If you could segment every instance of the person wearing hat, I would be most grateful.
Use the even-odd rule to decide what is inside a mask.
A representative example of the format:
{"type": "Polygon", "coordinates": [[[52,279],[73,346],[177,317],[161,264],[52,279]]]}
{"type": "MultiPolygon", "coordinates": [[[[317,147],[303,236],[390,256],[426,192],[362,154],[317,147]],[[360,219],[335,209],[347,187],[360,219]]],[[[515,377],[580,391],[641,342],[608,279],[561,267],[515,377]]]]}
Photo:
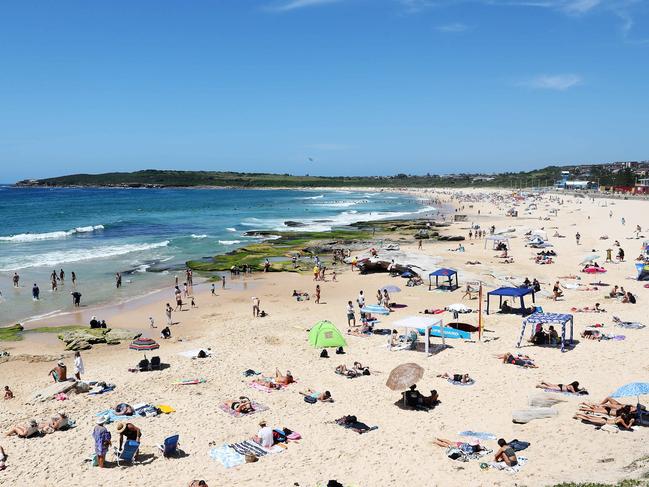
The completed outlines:
{"type": "Polygon", "coordinates": [[[259,423],[260,429],[257,434],[253,439],[256,442],[265,448],[269,448],[273,446],[274,442],[273,436],[273,432],[271,428],[267,426],[267,423],[265,419],[262,419],[259,423]]]}
{"type": "Polygon", "coordinates": [[[141,430],[132,423],[127,423],[119,421],[116,426],[117,433],[120,435],[119,440],[119,451],[121,451],[124,440],[124,438],[140,443],[141,434],[141,430]]]}
{"type": "Polygon", "coordinates": [[[111,435],[105,426],[108,419],[105,415],[98,417],[92,434],[95,445],[95,453],[97,457],[98,467],[103,468],[104,467],[105,457],[111,444],[111,435]]]}
{"type": "Polygon", "coordinates": [[[50,371],[48,375],[51,375],[55,382],[63,382],[67,381],[67,369],[64,362],[61,359],[54,368],[50,371]]]}

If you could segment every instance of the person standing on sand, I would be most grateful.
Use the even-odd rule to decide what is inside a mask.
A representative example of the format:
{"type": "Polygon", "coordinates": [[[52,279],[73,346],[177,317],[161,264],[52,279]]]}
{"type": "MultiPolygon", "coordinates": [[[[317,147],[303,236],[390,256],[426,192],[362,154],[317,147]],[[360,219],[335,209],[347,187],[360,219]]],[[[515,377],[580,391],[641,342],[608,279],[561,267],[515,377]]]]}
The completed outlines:
{"type": "Polygon", "coordinates": [[[258,317],[260,312],[260,302],[259,298],[255,297],[252,297],[252,305],[253,303],[252,309],[253,313],[253,317],[258,317]]]}
{"type": "Polygon", "coordinates": [[[19,280],[20,278],[16,271],[13,277],[13,286],[16,288],[20,287],[19,286],[19,280]]]}
{"type": "Polygon", "coordinates": [[[155,324],[154,319],[151,315],[149,318],[150,329],[151,328],[156,328],[155,324]]]}
{"type": "Polygon", "coordinates": [[[107,420],[107,416],[100,416],[96,421],[96,425],[92,434],[95,445],[95,452],[99,468],[104,468],[105,457],[111,444],[111,434],[105,427],[107,420]]]}
{"type": "Polygon", "coordinates": [[[346,311],[347,314],[348,326],[356,326],[356,322],[355,318],[354,307],[352,302],[351,299],[348,303],[346,311]]]}
{"type": "Polygon", "coordinates": [[[39,297],[40,291],[38,286],[35,282],[32,289],[32,292],[33,300],[39,300],[39,297]]]}
{"type": "Polygon", "coordinates": [[[213,282],[211,285],[211,294],[212,296],[216,296],[215,293],[215,285],[213,282]]]}
{"type": "Polygon", "coordinates": [[[420,239],[418,241],[418,249],[421,250],[422,250],[422,241],[424,240],[420,239]]]}
{"type": "Polygon", "coordinates": [[[77,380],[81,380],[81,374],[85,374],[84,364],[79,351],[75,351],[74,368],[74,373],[75,377],[77,380]]]}
{"type": "Polygon", "coordinates": [[[172,319],[172,308],[169,303],[166,303],[165,314],[166,314],[167,322],[168,325],[172,325],[173,324],[172,319]]]}
{"type": "Polygon", "coordinates": [[[225,289],[226,283],[226,277],[224,274],[222,277],[222,289],[225,289]]]}
{"type": "Polygon", "coordinates": [[[315,294],[315,302],[316,304],[320,304],[320,299],[321,293],[320,284],[316,285],[315,294]]]}
{"type": "Polygon", "coordinates": [[[579,232],[577,232],[575,236],[577,246],[578,245],[580,245],[580,240],[581,236],[579,232]]]}

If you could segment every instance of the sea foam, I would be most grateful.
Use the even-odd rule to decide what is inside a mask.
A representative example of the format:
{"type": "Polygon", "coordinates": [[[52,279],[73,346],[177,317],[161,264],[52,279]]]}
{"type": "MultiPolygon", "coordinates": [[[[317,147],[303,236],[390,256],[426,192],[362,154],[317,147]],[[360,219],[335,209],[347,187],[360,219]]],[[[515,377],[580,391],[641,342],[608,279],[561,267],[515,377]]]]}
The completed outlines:
{"type": "Polygon", "coordinates": [[[104,229],[104,225],[96,225],[92,226],[77,227],[67,231],[59,231],[40,233],[26,233],[9,236],[1,236],[0,241],[25,243],[26,242],[56,239],[66,238],[75,234],[84,233],[88,233],[104,229]]]}

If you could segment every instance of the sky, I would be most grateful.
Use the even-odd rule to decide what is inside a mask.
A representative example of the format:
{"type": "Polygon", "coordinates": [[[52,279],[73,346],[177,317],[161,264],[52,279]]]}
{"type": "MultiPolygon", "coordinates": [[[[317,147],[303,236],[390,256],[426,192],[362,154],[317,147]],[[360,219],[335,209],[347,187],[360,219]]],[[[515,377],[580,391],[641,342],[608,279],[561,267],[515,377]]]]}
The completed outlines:
{"type": "Polygon", "coordinates": [[[649,0],[151,0],[96,2],[84,0],[0,2],[0,183],[67,174],[147,169],[226,170],[322,175],[370,175],[518,171],[547,165],[649,159],[649,0]]]}

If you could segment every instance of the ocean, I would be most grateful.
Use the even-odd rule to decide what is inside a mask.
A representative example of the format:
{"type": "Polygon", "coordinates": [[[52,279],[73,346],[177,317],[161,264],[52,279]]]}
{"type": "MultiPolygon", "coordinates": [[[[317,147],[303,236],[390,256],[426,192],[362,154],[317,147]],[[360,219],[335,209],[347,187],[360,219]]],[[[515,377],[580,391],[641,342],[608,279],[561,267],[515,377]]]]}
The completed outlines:
{"type": "Polygon", "coordinates": [[[82,295],[82,305],[89,306],[129,300],[171,284],[178,268],[188,260],[212,256],[261,239],[244,235],[251,230],[281,231],[302,230],[324,231],[353,222],[402,217],[412,213],[431,214],[436,210],[411,196],[389,192],[219,189],[113,189],[91,188],[19,188],[0,185],[0,324],[23,322],[29,318],[46,316],[72,311],[71,272],[77,273],[77,289],[82,295]],[[65,281],[56,292],[50,289],[50,273],[65,270],[65,281]],[[40,287],[40,300],[32,301],[31,292],[34,282],[40,287]],[[115,289],[115,272],[123,274],[123,288],[115,289]],[[11,281],[15,271],[20,275],[20,287],[14,288],[11,281]],[[285,225],[286,220],[301,222],[305,226],[293,227],[285,225]]]}

